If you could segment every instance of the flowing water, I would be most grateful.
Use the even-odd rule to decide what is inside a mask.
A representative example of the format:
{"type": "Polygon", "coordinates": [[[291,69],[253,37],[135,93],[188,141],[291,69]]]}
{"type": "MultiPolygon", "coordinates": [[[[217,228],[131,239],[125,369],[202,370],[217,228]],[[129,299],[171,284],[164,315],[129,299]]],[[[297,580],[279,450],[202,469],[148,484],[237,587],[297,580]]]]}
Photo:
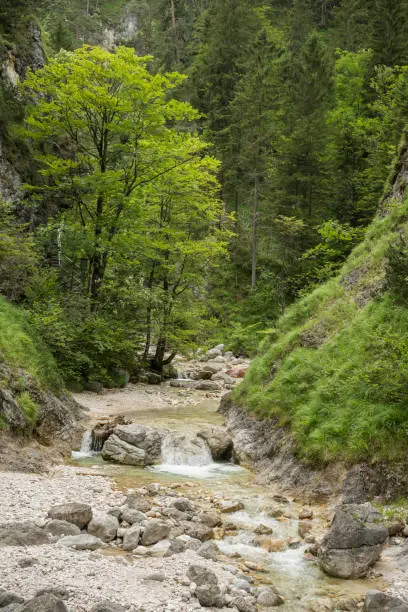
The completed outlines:
{"type": "MultiPolygon", "coordinates": [[[[305,554],[306,544],[298,536],[298,515],[301,505],[292,499],[282,506],[285,510],[282,516],[274,518],[268,512],[271,506],[277,507],[276,495],[280,490],[257,485],[251,472],[239,466],[226,463],[214,463],[206,443],[194,434],[204,422],[220,422],[220,416],[215,413],[216,405],[205,402],[182,409],[165,408],[151,412],[149,421],[147,411],[138,414],[137,421],[174,430],[164,439],[162,458],[163,463],[146,469],[129,466],[120,466],[104,462],[99,454],[91,453],[88,433],[84,437],[80,452],[73,453],[74,464],[86,467],[87,471],[112,477],[120,488],[135,488],[149,483],[158,482],[165,485],[176,484],[188,494],[194,492],[198,499],[202,496],[210,496],[216,499],[231,499],[243,501],[245,509],[228,515],[224,518],[236,526],[236,530],[217,542],[221,551],[225,556],[225,564],[231,556],[241,555],[242,559],[263,566],[262,573],[254,569],[253,576],[257,584],[274,584],[287,600],[280,610],[293,612],[306,609],[303,604],[305,598],[311,601],[321,598],[348,598],[359,597],[371,588],[385,588],[381,578],[368,580],[346,581],[329,578],[320,571],[313,558],[305,554]],[[272,529],[270,546],[263,547],[256,539],[255,528],[261,524],[272,529]],[[187,413],[191,417],[186,420],[187,413]]],[[[323,532],[326,527],[324,508],[315,507],[317,522],[323,532]]],[[[389,562],[384,554],[384,559],[377,567],[379,572],[390,573],[389,562]]]]}

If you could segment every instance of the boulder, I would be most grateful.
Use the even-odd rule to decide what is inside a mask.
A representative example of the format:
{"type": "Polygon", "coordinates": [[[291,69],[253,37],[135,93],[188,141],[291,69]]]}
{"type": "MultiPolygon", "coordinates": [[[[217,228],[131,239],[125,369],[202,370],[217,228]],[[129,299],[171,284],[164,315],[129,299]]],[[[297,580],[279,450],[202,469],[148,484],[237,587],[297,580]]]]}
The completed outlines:
{"type": "Polygon", "coordinates": [[[239,612],[257,612],[257,604],[255,598],[249,595],[239,595],[233,597],[230,603],[230,605],[235,607],[239,612]]]}
{"type": "Polygon", "coordinates": [[[194,510],[194,506],[192,502],[188,499],[184,497],[177,497],[179,498],[172,499],[169,505],[169,506],[174,508],[180,511],[181,512],[191,512],[194,510]]]}
{"type": "Polygon", "coordinates": [[[68,612],[64,602],[51,593],[45,593],[35,597],[27,602],[20,608],[19,612],[68,612]]]}
{"type": "Polygon", "coordinates": [[[216,561],[219,553],[219,549],[217,545],[214,541],[207,541],[203,543],[197,551],[198,555],[206,559],[210,559],[211,560],[216,561]]]}
{"type": "Polygon", "coordinates": [[[322,570],[329,575],[341,578],[358,578],[363,577],[367,574],[368,570],[379,558],[388,535],[388,531],[382,521],[381,515],[368,503],[363,504],[344,504],[336,508],[335,515],[330,528],[322,542],[319,551],[319,563],[322,570]]]}
{"type": "Polygon", "coordinates": [[[72,548],[76,550],[96,550],[102,546],[103,546],[102,540],[92,535],[84,533],[79,534],[81,535],[73,536],[68,536],[64,537],[59,540],[58,544],[62,545],[68,548],[72,548]]]}
{"type": "Polygon", "coordinates": [[[260,607],[265,608],[270,608],[279,606],[283,604],[284,600],[273,588],[269,587],[260,587],[258,590],[257,599],[257,603],[260,607]]]}
{"type": "Polygon", "coordinates": [[[206,355],[207,359],[215,359],[215,358],[223,355],[223,349],[217,348],[219,347],[214,347],[214,348],[207,351],[206,355]]]}
{"type": "Polygon", "coordinates": [[[299,514],[299,520],[309,520],[313,519],[314,513],[313,515],[313,510],[310,508],[306,508],[306,507],[302,509],[299,514]]]}
{"type": "Polygon", "coordinates": [[[214,381],[210,380],[204,380],[195,384],[195,389],[205,391],[213,392],[217,392],[221,390],[221,385],[214,381]]]}
{"type": "Polygon", "coordinates": [[[124,425],[117,425],[114,429],[113,433],[104,444],[102,451],[102,458],[125,464],[134,465],[151,465],[160,460],[162,440],[165,433],[153,428],[143,425],[133,423],[124,425]]]}
{"type": "Polygon", "coordinates": [[[81,532],[79,527],[73,523],[63,520],[53,519],[46,523],[44,529],[45,531],[56,537],[60,537],[72,535],[79,535],[81,532]]]}
{"type": "Polygon", "coordinates": [[[11,604],[16,604],[23,603],[24,599],[18,595],[13,592],[0,589],[0,609],[10,605],[11,604]]]}
{"type": "Polygon", "coordinates": [[[170,380],[170,386],[176,388],[190,389],[194,388],[195,384],[196,384],[194,380],[180,379],[170,380]]]}
{"type": "Polygon", "coordinates": [[[125,531],[123,542],[123,549],[126,551],[130,551],[136,549],[139,544],[142,531],[140,525],[134,525],[125,531]]]}
{"type": "Polygon", "coordinates": [[[95,536],[100,539],[104,542],[110,542],[115,539],[117,535],[117,531],[119,527],[119,523],[118,519],[108,514],[102,514],[100,515],[94,516],[88,525],[88,533],[95,536]]]}
{"type": "Polygon", "coordinates": [[[200,604],[205,607],[223,607],[224,601],[216,574],[204,566],[194,564],[189,566],[187,573],[187,578],[196,585],[195,594],[200,604]]]}
{"type": "Polygon", "coordinates": [[[126,496],[126,506],[132,509],[138,510],[143,513],[148,512],[151,508],[151,504],[144,496],[137,493],[132,493],[126,496]]]}
{"type": "Polygon", "coordinates": [[[219,514],[215,512],[200,512],[197,517],[200,522],[207,526],[211,528],[214,528],[222,525],[222,520],[219,514]]]}
{"type": "Polygon", "coordinates": [[[81,529],[85,529],[92,518],[92,510],[91,505],[73,502],[71,503],[60,504],[52,507],[48,513],[48,517],[52,519],[63,520],[76,525],[81,529]]]}
{"type": "Polygon", "coordinates": [[[0,547],[5,546],[32,546],[45,544],[49,542],[48,534],[41,528],[30,522],[17,522],[0,526],[0,547]]]}
{"type": "Polygon", "coordinates": [[[215,461],[220,460],[226,460],[230,459],[232,455],[233,443],[231,438],[227,432],[226,429],[220,426],[208,426],[199,431],[197,435],[204,439],[210,449],[212,457],[215,461]]]}
{"type": "Polygon", "coordinates": [[[102,458],[105,460],[127,465],[140,466],[145,466],[145,451],[130,444],[122,440],[113,433],[104,444],[102,451],[102,458]]]}
{"type": "Polygon", "coordinates": [[[170,532],[170,528],[168,524],[162,520],[156,519],[151,519],[146,525],[143,534],[141,542],[142,546],[149,546],[154,544],[168,537],[170,532]]]}
{"type": "Polygon", "coordinates": [[[214,535],[213,529],[209,526],[200,522],[190,521],[183,521],[179,524],[183,530],[184,534],[190,537],[203,542],[212,539],[214,535]]]}
{"type": "Polygon", "coordinates": [[[147,519],[146,515],[140,511],[136,509],[131,508],[126,505],[120,516],[121,520],[131,525],[136,524],[140,524],[147,519]]]}
{"type": "Polygon", "coordinates": [[[102,602],[100,602],[94,605],[90,610],[90,612],[126,612],[126,609],[122,606],[118,604],[112,602],[106,601],[102,602]]]}
{"type": "Polygon", "coordinates": [[[219,502],[219,507],[221,512],[224,513],[233,513],[238,511],[244,509],[244,505],[241,501],[235,500],[223,500],[219,502]]]}
{"type": "Polygon", "coordinates": [[[364,605],[364,611],[369,612],[408,612],[408,602],[403,602],[402,600],[379,591],[371,590],[366,593],[364,605]]]}
{"type": "Polygon", "coordinates": [[[217,373],[212,375],[211,380],[216,381],[220,381],[226,384],[233,385],[235,385],[237,381],[236,380],[236,379],[228,375],[227,373],[221,371],[217,373]]]}
{"type": "Polygon", "coordinates": [[[169,547],[164,556],[171,556],[174,554],[179,554],[187,550],[193,550],[197,551],[201,546],[201,542],[198,540],[185,535],[177,537],[170,541],[169,547]]]}

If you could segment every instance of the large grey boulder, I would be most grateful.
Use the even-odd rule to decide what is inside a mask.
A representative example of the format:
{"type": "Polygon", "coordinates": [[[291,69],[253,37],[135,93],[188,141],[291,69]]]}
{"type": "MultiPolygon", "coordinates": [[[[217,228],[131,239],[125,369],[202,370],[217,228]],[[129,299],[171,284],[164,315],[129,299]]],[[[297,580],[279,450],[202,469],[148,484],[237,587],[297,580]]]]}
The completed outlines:
{"type": "Polygon", "coordinates": [[[85,529],[92,518],[92,510],[91,505],[73,502],[71,503],[59,504],[51,508],[48,513],[48,517],[52,519],[63,520],[76,525],[81,529],[85,529]]]}
{"type": "Polygon", "coordinates": [[[103,546],[102,540],[92,535],[84,533],[79,534],[81,535],[73,536],[67,536],[60,539],[58,543],[68,548],[72,548],[76,550],[96,550],[102,546],[103,546]]]}
{"type": "Polygon", "coordinates": [[[37,596],[30,600],[26,603],[20,608],[19,612],[68,612],[64,602],[51,593],[44,593],[44,594],[37,596]]]}
{"type": "Polygon", "coordinates": [[[364,611],[369,612],[408,612],[408,603],[397,598],[375,590],[369,590],[366,594],[364,605],[364,611]]]}
{"type": "Polygon", "coordinates": [[[13,592],[0,589],[0,609],[5,608],[5,607],[11,605],[9,604],[14,604],[23,603],[24,599],[18,595],[13,592]]]}
{"type": "Polygon", "coordinates": [[[260,607],[267,608],[277,607],[284,604],[284,599],[271,587],[259,587],[257,594],[257,603],[260,607]]]}
{"type": "Polygon", "coordinates": [[[48,534],[41,528],[30,522],[17,522],[0,526],[0,547],[5,546],[32,546],[45,544],[49,542],[48,534]]]}
{"type": "Polygon", "coordinates": [[[209,380],[204,380],[195,384],[194,388],[198,390],[213,392],[217,392],[221,390],[221,385],[215,381],[209,380]]]}
{"type": "Polygon", "coordinates": [[[204,439],[210,449],[213,460],[226,460],[230,459],[232,455],[233,443],[231,438],[227,432],[226,429],[220,426],[208,426],[198,432],[198,436],[204,439]]]}
{"type": "Polygon", "coordinates": [[[193,564],[189,566],[187,573],[187,578],[196,585],[195,594],[200,604],[205,607],[223,607],[224,601],[216,574],[205,566],[193,564]]]}
{"type": "Polygon", "coordinates": [[[136,524],[140,524],[147,519],[146,515],[140,511],[136,509],[131,508],[127,506],[125,506],[120,515],[121,520],[126,522],[131,525],[136,524]]]}
{"type": "Polygon", "coordinates": [[[319,551],[319,563],[322,570],[329,575],[341,578],[355,578],[364,577],[370,568],[379,558],[388,535],[388,531],[383,522],[380,513],[373,508],[369,502],[364,504],[347,504],[337,507],[330,529],[322,541],[319,551]]]}
{"type": "Polygon", "coordinates": [[[151,519],[145,526],[141,542],[142,546],[149,546],[154,544],[168,537],[170,530],[170,526],[165,522],[159,519],[151,519]]]}
{"type": "Polygon", "coordinates": [[[116,426],[112,434],[104,444],[102,451],[102,458],[124,464],[145,466],[153,464],[159,460],[161,455],[161,447],[163,437],[166,433],[147,426],[133,423],[134,424],[122,425],[116,426]]]}
{"type": "Polygon", "coordinates": [[[44,530],[52,535],[52,536],[59,537],[74,535],[79,535],[81,532],[79,527],[73,523],[64,520],[56,519],[52,519],[45,525],[44,530]]]}
{"type": "Polygon", "coordinates": [[[237,595],[232,598],[230,605],[235,607],[239,612],[257,612],[258,609],[255,598],[250,595],[237,595]]]}
{"type": "Polygon", "coordinates": [[[126,506],[132,509],[137,510],[144,513],[149,511],[151,508],[151,504],[144,496],[137,493],[130,493],[126,498],[126,506]]]}
{"type": "Polygon", "coordinates": [[[117,531],[119,527],[119,523],[118,519],[113,516],[106,514],[102,514],[97,516],[94,516],[88,525],[88,533],[95,536],[100,539],[104,542],[110,542],[115,539],[117,535],[117,531]]]}
{"type": "Polygon", "coordinates": [[[133,525],[133,526],[126,530],[123,540],[123,549],[126,551],[131,551],[137,548],[139,544],[142,530],[141,526],[137,525],[133,525]]]}

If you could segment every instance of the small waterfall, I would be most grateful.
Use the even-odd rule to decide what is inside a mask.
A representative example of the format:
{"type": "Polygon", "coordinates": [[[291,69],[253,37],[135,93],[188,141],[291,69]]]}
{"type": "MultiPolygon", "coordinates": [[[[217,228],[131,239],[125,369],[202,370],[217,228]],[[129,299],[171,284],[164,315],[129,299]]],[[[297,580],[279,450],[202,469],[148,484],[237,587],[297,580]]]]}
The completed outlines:
{"type": "Polygon", "coordinates": [[[210,451],[205,441],[193,433],[188,433],[170,432],[164,439],[162,445],[162,460],[164,465],[171,466],[207,466],[213,463],[210,451]]]}
{"type": "Polygon", "coordinates": [[[75,458],[91,457],[95,454],[92,449],[92,432],[89,430],[84,433],[82,440],[81,446],[79,451],[72,451],[72,457],[75,458]]]}

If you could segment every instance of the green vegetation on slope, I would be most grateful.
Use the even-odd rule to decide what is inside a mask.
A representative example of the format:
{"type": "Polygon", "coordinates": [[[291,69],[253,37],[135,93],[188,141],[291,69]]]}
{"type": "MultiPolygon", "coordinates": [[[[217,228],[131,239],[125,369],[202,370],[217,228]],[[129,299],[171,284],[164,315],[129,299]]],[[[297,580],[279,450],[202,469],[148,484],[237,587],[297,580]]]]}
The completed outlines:
{"type": "MultiPolygon", "coordinates": [[[[27,324],[24,312],[9,304],[4,298],[0,296],[0,360],[13,370],[17,376],[22,369],[32,376],[41,387],[57,390],[63,385],[54,359],[39,339],[34,334],[27,324]]],[[[22,400],[22,409],[26,411],[31,418],[35,409],[23,392],[21,396],[22,400]]],[[[22,382],[22,391],[24,386],[22,382]]]]}
{"type": "Polygon", "coordinates": [[[387,279],[387,255],[398,234],[408,236],[408,197],[400,203],[389,202],[386,216],[376,219],[367,232],[365,240],[353,252],[338,276],[292,306],[279,321],[275,329],[265,341],[244,382],[235,393],[235,400],[260,416],[278,416],[281,424],[290,426],[298,446],[300,457],[315,463],[340,459],[351,462],[367,459],[399,460],[405,457],[408,438],[408,415],[406,401],[408,386],[408,310],[387,279]]]}

